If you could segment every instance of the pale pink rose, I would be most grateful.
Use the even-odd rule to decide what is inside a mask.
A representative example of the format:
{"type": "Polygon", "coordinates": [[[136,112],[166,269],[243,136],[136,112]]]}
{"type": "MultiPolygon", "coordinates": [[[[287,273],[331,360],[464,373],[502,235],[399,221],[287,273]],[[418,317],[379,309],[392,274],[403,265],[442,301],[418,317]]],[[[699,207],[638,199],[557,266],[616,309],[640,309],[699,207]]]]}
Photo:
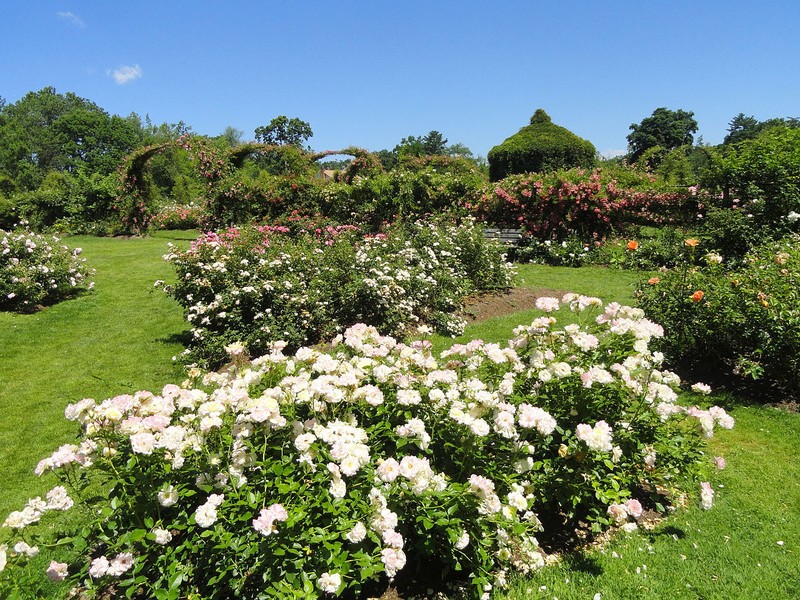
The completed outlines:
{"type": "Polygon", "coordinates": [[[60,563],[53,560],[50,564],[46,572],[48,579],[55,581],[61,581],[65,579],[68,574],[68,565],[65,563],[60,563]]]}
{"type": "Polygon", "coordinates": [[[133,563],[133,555],[129,552],[125,552],[117,555],[111,562],[107,570],[107,574],[115,577],[119,577],[130,569],[133,563]]]}
{"type": "Polygon", "coordinates": [[[537,299],[535,304],[537,309],[548,313],[553,312],[559,309],[559,303],[558,299],[551,297],[541,297],[537,299]]]}
{"type": "Polygon", "coordinates": [[[625,504],[625,508],[629,515],[636,519],[637,519],[641,516],[643,512],[643,508],[640,502],[636,499],[629,499],[625,504]]]}
{"type": "Polygon", "coordinates": [[[326,572],[321,574],[317,582],[318,589],[327,594],[335,594],[337,591],[341,584],[341,575],[337,573],[330,573],[326,572]]]}
{"type": "Polygon", "coordinates": [[[386,575],[391,579],[406,565],[406,556],[402,549],[388,548],[384,548],[381,553],[381,559],[384,564],[386,575]]]}
{"type": "Polygon", "coordinates": [[[701,493],[700,504],[703,509],[707,510],[711,508],[713,504],[713,500],[715,493],[711,486],[709,482],[701,482],[701,493]]]}
{"type": "Polygon", "coordinates": [[[608,507],[607,511],[608,515],[612,517],[616,522],[620,524],[627,521],[628,515],[625,505],[621,504],[613,504],[608,507]]]}
{"type": "Polygon", "coordinates": [[[110,565],[109,561],[106,557],[102,556],[92,560],[88,573],[94,579],[96,579],[105,576],[107,573],[110,565]]]}

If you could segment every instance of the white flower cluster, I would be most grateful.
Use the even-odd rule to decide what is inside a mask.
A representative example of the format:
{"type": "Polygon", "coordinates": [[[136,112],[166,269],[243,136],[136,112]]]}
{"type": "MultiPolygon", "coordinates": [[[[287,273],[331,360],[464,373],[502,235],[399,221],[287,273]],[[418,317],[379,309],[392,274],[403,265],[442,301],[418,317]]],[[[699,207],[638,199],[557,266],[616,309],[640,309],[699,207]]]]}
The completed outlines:
{"type": "Polygon", "coordinates": [[[39,496],[29,500],[25,507],[20,511],[12,511],[3,523],[2,527],[7,527],[15,529],[21,529],[27,526],[38,522],[47,511],[56,510],[64,511],[72,507],[74,503],[63,486],[56,486],[47,493],[45,502],[39,496]]]}
{"type": "Polygon", "coordinates": [[[81,248],[71,249],[64,245],[59,245],[60,240],[56,237],[49,238],[32,232],[25,227],[11,232],[0,230],[0,309],[7,308],[12,310],[29,311],[37,305],[49,303],[57,300],[79,289],[91,289],[94,284],[88,280],[94,273],[84,265],[85,259],[79,258],[81,248]]]}
{"type": "Polygon", "coordinates": [[[129,552],[125,552],[117,555],[110,560],[105,556],[101,556],[92,560],[89,570],[89,575],[94,579],[98,579],[105,576],[115,577],[119,577],[129,570],[133,565],[133,555],[129,552]]]}
{"type": "Polygon", "coordinates": [[[513,281],[513,268],[496,248],[484,240],[473,222],[467,221],[458,226],[417,223],[359,240],[357,246],[349,236],[316,242],[294,240],[273,230],[232,230],[223,234],[207,233],[183,253],[173,247],[165,257],[178,271],[178,284],[164,288],[186,308],[195,346],[200,349],[213,343],[215,334],[238,329],[242,338],[231,348],[241,355],[247,350],[260,352],[268,340],[285,339],[291,329],[294,343],[315,343],[316,328],[341,331],[355,320],[369,320],[387,334],[400,335],[426,319],[439,331],[454,336],[462,333],[467,322],[458,314],[464,297],[475,290],[508,288],[513,281]],[[337,302],[331,291],[341,284],[342,277],[354,283],[347,303],[337,302]],[[481,253],[481,272],[470,271],[473,253],[481,253]],[[354,244],[345,264],[338,244],[354,244]],[[458,242],[471,237],[481,239],[480,244],[458,242]],[[241,258],[246,253],[253,258],[241,258]]]}
{"type": "MultiPolygon", "coordinates": [[[[656,424],[674,418],[696,418],[707,436],[715,426],[730,427],[734,421],[719,407],[703,410],[679,406],[674,389],[680,382],[675,374],[657,369],[662,358],[648,349],[648,340],[661,332],[635,309],[609,304],[588,329],[570,326],[557,330],[553,316],[536,319],[505,346],[479,341],[455,345],[434,359],[426,342],[401,343],[364,324],[350,328],[324,348],[304,348],[285,354],[285,344],[272,344],[270,353],[222,373],[195,373],[183,386],[168,385],[158,394],[139,392],[98,402],[88,398],[67,407],[64,415],[82,425],[84,438],[79,444],[63,446],[36,467],[39,474],[51,469],[78,470],[107,465],[122,472],[141,461],[162,474],[140,484],[141,504],[153,510],[148,538],[160,545],[173,544],[173,536],[205,530],[204,537],[224,530],[236,522],[234,513],[251,502],[247,519],[263,544],[276,543],[304,519],[325,518],[329,535],[364,547],[381,561],[386,576],[393,577],[406,565],[406,536],[416,534],[418,512],[411,519],[403,512],[409,505],[437,505],[458,494],[464,497],[458,526],[447,532],[455,551],[466,552],[475,544],[490,544],[496,556],[498,582],[509,568],[528,572],[544,563],[534,535],[541,527],[536,515],[536,461],[566,459],[589,451],[608,455],[614,465],[623,461],[625,440],[636,435],[636,419],[646,417],[656,424]],[[302,494],[314,494],[314,506],[353,507],[348,518],[317,515],[302,494]],[[614,393],[613,407],[580,414],[598,397],[614,393]],[[194,516],[182,529],[168,520],[179,514],[194,516]],[[487,457],[498,448],[509,464],[493,464],[487,457]],[[475,455],[488,466],[460,471],[475,455]],[[294,487],[281,478],[284,470],[292,472],[294,487]],[[597,364],[596,348],[603,348],[603,364],[597,364]]],[[[37,498],[6,520],[5,526],[19,529],[37,521],[46,510],[64,510],[73,504],[63,488],[53,488],[45,501],[37,498]]],[[[122,552],[114,559],[99,557],[92,561],[90,576],[117,575],[129,567],[133,558],[122,552]]],[[[317,576],[316,585],[326,593],[337,593],[346,582],[330,570],[317,576]]],[[[641,461],[649,476],[657,477],[661,463],[650,446],[641,461]]],[[[595,299],[571,295],[565,302],[579,312],[596,309],[595,299]]],[[[632,501],[624,506],[626,520],[641,513],[632,501]]],[[[608,508],[615,519],[623,519],[620,506],[608,508]]],[[[609,459],[588,455],[586,465],[609,459]]],[[[558,300],[541,303],[549,310],[558,300]]]]}

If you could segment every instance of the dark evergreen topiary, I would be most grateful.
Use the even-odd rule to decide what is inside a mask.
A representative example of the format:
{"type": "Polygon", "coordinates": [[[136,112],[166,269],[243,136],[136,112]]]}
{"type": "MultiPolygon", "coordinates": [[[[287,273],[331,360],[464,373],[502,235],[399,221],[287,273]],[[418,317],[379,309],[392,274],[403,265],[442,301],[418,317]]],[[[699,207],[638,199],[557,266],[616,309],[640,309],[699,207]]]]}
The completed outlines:
{"type": "Polygon", "coordinates": [[[551,119],[544,110],[538,108],[532,117],[528,126],[523,127],[520,131],[489,151],[488,156],[490,180],[497,181],[510,175],[528,172],[544,172],[575,167],[593,167],[596,151],[592,143],[575,135],[565,128],[552,123],[551,119]]]}

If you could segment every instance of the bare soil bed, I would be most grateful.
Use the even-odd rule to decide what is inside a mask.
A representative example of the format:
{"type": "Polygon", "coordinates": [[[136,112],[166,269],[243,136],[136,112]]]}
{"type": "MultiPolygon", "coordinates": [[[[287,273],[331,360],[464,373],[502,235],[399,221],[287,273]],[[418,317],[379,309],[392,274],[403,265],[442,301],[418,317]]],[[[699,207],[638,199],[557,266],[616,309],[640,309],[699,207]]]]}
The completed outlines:
{"type": "Polygon", "coordinates": [[[502,293],[490,293],[471,296],[465,299],[463,313],[468,322],[483,321],[494,317],[501,316],[534,308],[536,300],[541,297],[554,297],[560,299],[567,291],[542,288],[513,288],[508,292],[502,293]]]}

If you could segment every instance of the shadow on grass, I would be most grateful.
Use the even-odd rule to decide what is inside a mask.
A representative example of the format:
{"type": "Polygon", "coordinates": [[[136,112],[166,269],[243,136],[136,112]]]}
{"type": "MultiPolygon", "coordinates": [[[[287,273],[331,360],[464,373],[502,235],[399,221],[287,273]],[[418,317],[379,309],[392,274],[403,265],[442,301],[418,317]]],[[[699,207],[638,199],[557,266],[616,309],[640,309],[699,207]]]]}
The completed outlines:
{"type": "Polygon", "coordinates": [[[653,531],[649,531],[647,534],[649,541],[653,542],[658,538],[667,536],[676,539],[683,539],[687,536],[684,530],[676,526],[670,525],[653,531]]]}
{"type": "Polygon", "coordinates": [[[163,337],[156,338],[156,342],[169,345],[176,344],[188,347],[192,339],[191,330],[187,329],[177,333],[173,333],[163,337]]]}
{"type": "Polygon", "coordinates": [[[596,558],[580,553],[571,553],[564,555],[562,563],[572,570],[594,576],[598,576],[602,574],[603,570],[596,558]]]}

